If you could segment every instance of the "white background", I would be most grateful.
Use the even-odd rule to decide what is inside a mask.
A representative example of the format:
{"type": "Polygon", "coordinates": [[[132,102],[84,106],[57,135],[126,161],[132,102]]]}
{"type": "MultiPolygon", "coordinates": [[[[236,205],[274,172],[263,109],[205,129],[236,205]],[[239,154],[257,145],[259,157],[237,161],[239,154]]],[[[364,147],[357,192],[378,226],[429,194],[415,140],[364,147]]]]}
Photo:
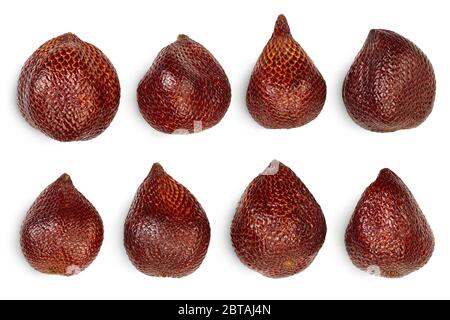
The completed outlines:
{"type": "Polygon", "coordinates": [[[1,52],[0,57],[0,298],[42,298],[223,299],[408,298],[449,298],[450,227],[449,200],[450,155],[448,145],[450,113],[450,48],[448,37],[450,27],[448,1],[333,1],[263,0],[253,1],[167,1],[0,1],[1,52]],[[100,137],[87,142],[65,143],[54,141],[29,126],[19,113],[16,103],[16,85],[21,66],[37,47],[51,38],[70,31],[100,48],[114,64],[121,80],[122,98],[118,113],[111,125],[100,137]],[[229,228],[238,200],[246,187],[275,157],[294,170],[308,187],[322,207],[327,220],[328,232],[325,244],[313,264],[305,271],[293,277],[275,280],[264,277],[242,265],[234,254],[230,241],[229,228]],[[429,57],[435,68],[438,84],[435,108],[428,120],[417,129],[387,134],[372,133],[357,126],[346,113],[341,97],[341,87],[345,75],[371,28],[390,28],[415,42],[429,57]],[[122,242],[123,223],[136,190],[156,160],[160,162],[171,175],[191,190],[207,212],[212,230],[211,242],[205,261],[194,274],[182,279],[164,279],[149,277],[137,271],[128,260],[122,242]],[[383,167],[389,167],[401,177],[413,192],[435,233],[436,247],[433,257],[423,269],[404,278],[395,280],[372,277],[354,267],[347,256],[343,238],[346,225],[361,194],[383,167]],[[140,115],[135,94],[138,83],[161,48],[174,41],[179,33],[185,33],[208,48],[223,66],[231,82],[233,97],[228,113],[219,125],[202,133],[188,136],[173,136],[160,133],[151,128],[140,115]],[[99,256],[85,272],[71,278],[43,275],[33,270],[22,256],[19,245],[19,229],[26,212],[39,193],[64,172],[70,173],[76,187],[92,202],[102,216],[105,227],[105,240],[99,256]],[[318,118],[303,128],[273,131],[259,127],[249,115],[245,103],[245,95],[251,70],[272,32],[276,18],[281,12],[287,16],[293,35],[309,54],[327,81],[328,93],[326,105],[318,118]]]}

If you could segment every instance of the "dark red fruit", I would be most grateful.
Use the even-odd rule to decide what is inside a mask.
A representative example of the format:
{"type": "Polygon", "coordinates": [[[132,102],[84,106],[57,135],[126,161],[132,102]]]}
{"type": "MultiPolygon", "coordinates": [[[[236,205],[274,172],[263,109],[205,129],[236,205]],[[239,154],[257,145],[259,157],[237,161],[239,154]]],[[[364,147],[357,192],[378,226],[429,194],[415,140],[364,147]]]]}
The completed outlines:
{"type": "Polygon", "coordinates": [[[417,127],[427,118],[432,111],[436,92],[436,81],[432,65],[423,52],[414,44],[400,35],[391,31],[383,30],[371,30],[365,43],[346,77],[343,88],[343,98],[349,114],[358,125],[369,130],[379,132],[390,132],[417,127]]]}
{"type": "Polygon", "coordinates": [[[232,242],[238,256],[244,264],[266,276],[275,278],[291,276],[307,268],[313,261],[324,242],[326,234],[326,222],[321,209],[311,193],[293,171],[281,163],[274,161],[266,171],[252,181],[241,198],[238,208],[232,223],[231,232],[232,242]]]}
{"type": "Polygon", "coordinates": [[[158,55],[150,69],[140,83],[137,92],[140,111],[148,123],[157,130],[167,133],[191,133],[200,131],[210,128],[219,123],[228,109],[231,98],[231,89],[227,76],[219,63],[206,48],[184,35],[180,35],[177,41],[164,48],[158,55]]]}
{"type": "Polygon", "coordinates": [[[117,111],[120,98],[120,85],[115,69],[108,59],[98,48],[81,40],[70,32],[51,40],[42,45],[26,62],[21,73],[18,86],[18,105],[23,116],[30,124],[52,138],[62,141],[87,140],[98,136],[109,126],[117,111]]]}
{"type": "Polygon", "coordinates": [[[326,85],[322,76],[304,50],[293,38],[285,16],[279,15],[273,34],[258,60],[252,74],[247,94],[247,106],[252,117],[261,125],[267,128],[293,128],[303,126],[317,117],[323,108],[326,97],[326,85]]]}
{"type": "Polygon", "coordinates": [[[182,277],[190,274],[198,268],[206,255],[210,239],[210,226],[204,210],[192,194],[184,187],[167,174],[159,164],[154,164],[150,173],[138,190],[125,223],[124,242],[128,256],[137,269],[150,276],[171,277],[182,277]]]}
{"type": "Polygon", "coordinates": [[[93,206],[73,185],[69,176],[64,174],[41,193],[28,212],[22,227],[20,240],[23,253],[33,268],[44,273],[69,276],[79,273],[89,266],[97,256],[103,241],[103,226],[101,218],[93,206]]]}
{"type": "Polygon", "coordinates": [[[391,278],[404,276],[424,266],[431,257],[434,249],[434,239],[432,231],[426,219],[410,191],[400,178],[388,169],[383,169],[376,180],[365,191],[357,205],[355,211],[347,228],[345,241],[350,258],[357,267],[368,272],[391,278]]]}

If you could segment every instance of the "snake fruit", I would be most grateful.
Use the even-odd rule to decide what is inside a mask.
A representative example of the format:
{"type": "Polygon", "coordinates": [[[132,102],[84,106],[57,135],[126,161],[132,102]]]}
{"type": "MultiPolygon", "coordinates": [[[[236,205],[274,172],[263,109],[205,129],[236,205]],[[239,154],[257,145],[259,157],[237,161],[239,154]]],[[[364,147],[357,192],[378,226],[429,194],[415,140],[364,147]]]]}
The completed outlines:
{"type": "Polygon", "coordinates": [[[343,99],[348,112],[351,117],[357,124],[366,129],[377,132],[392,132],[404,129],[415,128],[425,121],[432,111],[436,93],[436,81],[433,68],[428,58],[415,44],[397,33],[386,30],[371,30],[363,47],[357,56],[345,79],[343,87],[343,99]]]}
{"type": "Polygon", "coordinates": [[[118,77],[113,66],[106,56],[96,47],[83,41],[73,34],[67,33],[45,43],[35,51],[22,68],[18,84],[18,105],[21,113],[28,123],[52,138],[61,141],[89,140],[98,136],[110,125],[118,109],[120,97],[120,87],[118,77]]]}
{"type": "Polygon", "coordinates": [[[278,161],[274,161],[264,172],[252,181],[243,194],[232,222],[231,233],[232,242],[236,253],[242,262],[250,268],[268,277],[277,278],[290,276],[302,271],[310,265],[318,253],[324,242],[327,229],[325,219],[321,208],[307,188],[293,171],[278,161]]]}
{"type": "Polygon", "coordinates": [[[382,169],[377,179],[366,189],[358,203],[346,231],[345,239],[347,250],[352,261],[358,268],[373,274],[390,278],[403,277],[423,267],[431,257],[434,249],[434,237],[431,229],[423,213],[409,189],[397,175],[388,169],[382,169]]]}
{"type": "Polygon", "coordinates": [[[231,88],[227,77],[221,65],[207,49],[185,35],[180,35],[175,42],[161,50],[151,67],[139,84],[137,92],[138,102],[141,113],[147,122],[154,128],[165,133],[193,133],[202,131],[212,127],[219,123],[227,111],[231,100],[231,88]]]}
{"type": "Polygon", "coordinates": [[[323,108],[326,97],[326,84],[322,76],[310,58],[299,44],[292,37],[288,23],[284,15],[279,15],[273,34],[259,58],[253,70],[247,92],[247,107],[254,120],[264,127],[273,129],[301,127],[317,117],[323,108]]]}
{"type": "Polygon", "coordinates": [[[93,206],[74,186],[69,176],[64,174],[41,193],[27,213],[21,229],[20,243],[24,256],[33,268],[43,273],[70,276],[77,274],[85,269],[91,264],[98,254],[103,241],[103,223],[97,211],[93,206]]]}
{"type": "Polygon", "coordinates": [[[161,165],[154,164],[148,176],[141,185],[138,190],[125,222],[124,239],[125,247],[130,260],[138,270],[150,276],[169,277],[179,278],[191,274],[199,267],[206,255],[210,239],[210,226],[206,215],[202,207],[190,192],[165,172],[161,165]]]}

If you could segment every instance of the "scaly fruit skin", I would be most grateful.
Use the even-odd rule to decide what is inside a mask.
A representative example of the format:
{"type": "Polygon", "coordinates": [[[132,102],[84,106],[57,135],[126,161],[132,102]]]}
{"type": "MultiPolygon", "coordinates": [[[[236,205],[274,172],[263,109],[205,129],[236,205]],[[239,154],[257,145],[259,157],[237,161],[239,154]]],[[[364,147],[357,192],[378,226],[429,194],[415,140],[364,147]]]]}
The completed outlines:
{"type": "Polygon", "coordinates": [[[436,83],[434,71],[430,62],[423,52],[414,44],[397,33],[386,30],[371,30],[365,43],[346,77],[343,87],[343,97],[348,113],[357,124],[366,129],[377,132],[389,132],[416,127],[423,123],[432,111],[436,92],[436,83]]]}
{"type": "Polygon", "coordinates": [[[274,161],[266,171],[251,182],[241,199],[231,227],[232,243],[239,258],[244,264],[266,276],[276,278],[291,276],[303,270],[311,264],[324,242],[327,228],[324,216],[320,207],[313,196],[299,178],[287,167],[281,163],[274,161]]]}
{"type": "Polygon", "coordinates": [[[70,276],[81,272],[91,264],[98,254],[103,241],[103,224],[100,216],[93,206],[73,185],[69,176],[64,174],[41,193],[28,212],[21,229],[21,247],[24,255],[32,267],[41,272],[51,274],[70,276]]]}
{"type": "Polygon", "coordinates": [[[388,169],[383,169],[376,180],[365,191],[356,207],[355,211],[347,228],[345,239],[347,250],[353,263],[360,269],[389,278],[402,277],[424,266],[431,257],[434,249],[434,237],[431,229],[419,206],[410,191],[400,178],[388,169]]]}
{"type": "Polygon", "coordinates": [[[180,35],[177,41],[164,48],[158,55],[152,66],[141,81],[137,90],[138,102],[141,112],[146,121],[154,128],[165,133],[192,133],[208,129],[219,123],[227,111],[231,100],[231,89],[227,76],[219,63],[206,48],[184,35],[180,35]]]}
{"type": "Polygon", "coordinates": [[[252,74],[247,93],[247,106],[252,117],[261,125],[267,128],[277,129],[284,128],[295,128],[305,125],[317,117],[323,108],[326,97],[326,84],[322,76],[304,50],[293,38],[285,16],[279,15],[273,34],[258,60],[252,74]]]}
{"type": "Polygon", "coordinates": [[[42,45],[26,62],[21,72],[18,85],[18,103],[20,111],[28,123],[52,138],[61,141],[67,141],[86,140],[94,138],[100,134],[109,126],[117,111],[120,98],[120,87],[118,77],[112,64],[102,52],[94,46],[81,40],[73,34],[67,33],[51,40],[42,45]]]}
{"type": "Polygon", "coordinates": [[[169,277],[182,277],[190,274],[198,268],[206,255],[210,239],[210,226],[204,210],[192,194],[184,187],[167,174],[159,164],[154,164],[150,173],[138,190],[125,223],[124,242],[128,256],[137,269],[150,276],[169,277]]]}

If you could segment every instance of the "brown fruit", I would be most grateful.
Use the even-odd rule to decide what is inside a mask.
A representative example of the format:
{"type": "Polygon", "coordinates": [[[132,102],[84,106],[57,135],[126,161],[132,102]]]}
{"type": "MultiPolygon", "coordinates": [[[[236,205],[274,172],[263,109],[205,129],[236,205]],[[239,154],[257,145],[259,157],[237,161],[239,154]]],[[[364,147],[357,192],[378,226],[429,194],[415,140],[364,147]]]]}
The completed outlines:
{"type": "Polygon", "coordinates": [[[366,129],[377,132],[390,132],[417,127],[427,118],[432,111],[436,92],[436,81],[432,65],[423,52],[414,44],[400,35],[391,31],[383,30],[371,30],[366,41],[346,77],[343,87],[343,97],[348,113],[357,124],[366,129]]]}
{"type": "Polygon", "coordinates": [[[124,234],[124,242],[128,256],[137,269],[150,276],[171,277],[182,277],[190,274],[198,268],[206,255],[210,239],[210,226],[204,210],[192,194],[184,187],[167,174],[159,164],[154,164],[151,171],[138,190],[126,220],[124,234]]]}
{"type": "Polygon", "coordinates": [[[323,108],[326,97],[326,85],[322,76],[304,50],[292,37],[285,15],[279,15],[273,34],[258,60],[252,74],[247,93],[247,106],[252,117],[261,125],[267,128],[293,128],[303,126],[317,117],[323,108]]]}
{"type": "Polygon", "coordinates": [[[410,191],[400,178],[388,169],[383,169],[376,180],[365,191],[357,205],[347,229],[345,238],[347,250],[353,263],[359,268],[374,274],[391,278],[404,276],[424,266],[431,257],[434,249],[434,239],[432,231],[426,219],[410,191]]]}
{"type": "Polygon", "coordinates": [[[73,185],[69,175],[64,174],[41,193],[28,212],[21,229],[21,246],[24,255],[33,268],[44,273],[69,276],[79,273],[89,266],[97,256],[103,241],[103,224],[100,216],[93,206],[73,185]]]}
{"type": "Polygon", "coordinates": [[[291,276],[303,270],[311,264],[324,242],[326,234],[326,224],[324,216],[320,207],[302,181],[287,167],[281,163],[274,161],[263,173],[252,181],[241,198],[238,208],[232,223],[231,232],[232,242],[238,256],[244,264],[266,276],[275,278],[291,276]]]}
{"type": "Polygon", "coordinates": [[[177,41],[162,49],[150,69],[141,81],[137,90],[138,102],[141,112],[146,121],[154,128],[165,133],[189,133],[198,132],[210,128],[219,123],[228,109],[231,98],[231,89],[227,76],[219,63],[208,50],[185,35],[180,35],[177,41]]]}
{"type": "Polygon", "coordinates": [[[63,141],[87,140],[98,136],[109,126],[117,111],[120,98],[120,85],[115,69],[108,59],[98,48],[81,40],[73,34],[67,33],[51,40],[42,45],[26,62],[20,75],[18,86],[18,103],[20,111],[29,124],[56,140],[63,141]]]}

